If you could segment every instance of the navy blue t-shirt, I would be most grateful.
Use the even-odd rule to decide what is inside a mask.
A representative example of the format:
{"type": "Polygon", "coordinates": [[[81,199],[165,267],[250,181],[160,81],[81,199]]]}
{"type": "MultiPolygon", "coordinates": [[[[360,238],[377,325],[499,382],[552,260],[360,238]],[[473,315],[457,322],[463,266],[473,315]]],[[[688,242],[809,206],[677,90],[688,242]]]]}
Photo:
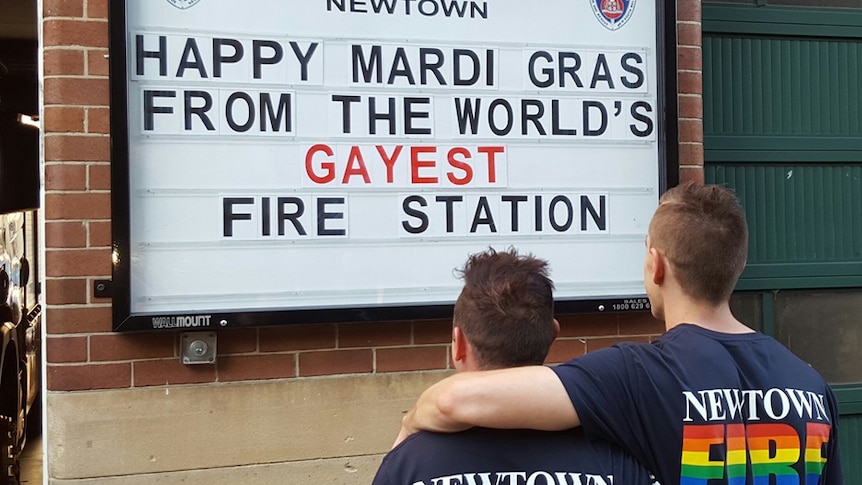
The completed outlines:
{"type": "Polygon", "coordinates": [[[483,428],[474,428],[463,432],[451,434],[420,432],[410,436],[385,456],[372,485],[562,485],[648,485],[652,483],[651,475],[629,455],[604,442],[590,442],[580,429],[558,432],[549,432],[526,430],[495,430],[483,428]]]}
{"type": "Polygon", "coordinates": [[[729,334],[714,332],[695,325],[683,324],[672,329],[652,344],[621,344],[585,355],[553,368],[566,388],[588,436],[608,440],[628,450],[651,470],[662,483],[688,485],[754,485],[774,483],[778,485],[835,485],[843,483],[837,433],[837,407],[833,394],[824,379],[812,368],[771,337],[759,333],[729,334]]]}

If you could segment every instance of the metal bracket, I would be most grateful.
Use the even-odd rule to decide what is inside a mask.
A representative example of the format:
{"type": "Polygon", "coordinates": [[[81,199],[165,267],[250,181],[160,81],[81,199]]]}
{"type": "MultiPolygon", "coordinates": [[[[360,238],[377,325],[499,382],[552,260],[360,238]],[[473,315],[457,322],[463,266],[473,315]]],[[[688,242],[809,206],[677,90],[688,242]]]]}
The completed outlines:
{"type": "Polygon", "coordinates": [[[188,332],[180,334],[181,338],[181,362],[184,364],[214,364],[216,359],[217,336],[216,332],[188,332]]]}
{"type": "Polygon", "coordinates": [[[112,280],[94,280],[93,293],[94,297],[99,298],[112,298],[112,280]]]}

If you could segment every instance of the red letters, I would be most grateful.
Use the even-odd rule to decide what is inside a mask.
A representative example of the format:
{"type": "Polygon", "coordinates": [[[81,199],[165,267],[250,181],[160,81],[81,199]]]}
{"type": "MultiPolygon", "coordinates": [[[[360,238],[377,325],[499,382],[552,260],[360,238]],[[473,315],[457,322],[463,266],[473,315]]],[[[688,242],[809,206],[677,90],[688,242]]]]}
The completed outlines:
{"type": "Polygon", "coordinates": [[[504,152],[504,147],[500,146],[489,146],[487,147],[480,147],[476,150],[480,153],[484,153],[487,154],[488,169],[489,177],[489,182],[493,183],[497,180],[495,179],[496,171],[496,155],[504,152]]]}
{"type": "Polygon", "coordinates": [[[361,175],[366,184],[370,184],[371,182],[365,163],[362,157],[362,153],[357,146],[351,148],[346,169],[342,180],[342,184],[347,184],[349,181],[351,176],[356,175],[361,175]]]}
{"type": "Polygon", "coordinates": [[[329,157],[333,157],[334,153],[328,145],[322,144],[316,144],[307,151],[305,159],[306,171],[309,178],[316,183],[321,184],[325,184],[331,182],[335,177],[335,163],[331,160],[325,160],[319,163],[319,167],[324,170],[324,175],[318,175],[314,170],[313,160],[315,153],[322,152],[329,157]]]}
{"type": "Polygon", "coordinates": [[[327,144],[314,144],[305,152],[305,175],[313,185],[326,185],[333,184],[378,187],[391,186],[473,186],[487,187],[505,183],[505,158],[506,150],[504,146],[457,146],[443,147],[432,145],[416,145],[412,146],[396,145],[389,146],[379,145],[368,146],[363,145],[336,146],[327,144]]]}
{"type": "Polygon", "coordinates": [[[463,159],[469,159],[470,155],[468,150],[462,147],[455,147],[448,152],[448,163],[454,168],[462,170],[464,172],[464,176],[459,178],[452,172],[447,173],[447,177],[449,181],[456,185],[464,185],[469,184],[473,177],[473,173],[472,166],[463,159]],[[456,155],[463,157],[461,160],[457,159],[456,155]]]}
{"type": "Polygon", "coordinates": [[[391,185],[394,181],[394,175],[393,173],[394,165],[400,154],[403,147],[401,145],[397,145],[393,151],[391,158],[386,152],[384,147],[380,145],[376,146],[377,151],[386,167],[386,183],[391,185]]]}
{"type": "Polygon", "coordinates": [[[436,164],[436,160],[420,159],[421,154],[436,153],[436,147],[430,146],[419,147],[414,145],[411,149],[410,165],[411,167],[411,183],[416,184],[435,184],[439,181],[437,177],[420,176],[419,171],[423,168],[433,168],[436,164]]]}

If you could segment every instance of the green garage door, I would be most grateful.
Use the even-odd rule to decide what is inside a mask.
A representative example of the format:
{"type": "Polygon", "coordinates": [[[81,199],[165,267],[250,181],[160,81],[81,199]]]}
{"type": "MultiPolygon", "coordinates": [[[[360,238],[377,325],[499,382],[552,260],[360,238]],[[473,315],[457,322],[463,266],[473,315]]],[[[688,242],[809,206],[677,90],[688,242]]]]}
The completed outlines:
{"type": "Polygon", "coordinates": [[[862,3],[856,9],[772,7],[770,0],[735,0],[739,5],[705,2],[703,10],[704,120],[705,175],[707,182],[729,185],[737,192],[746,209],[751,232],[749,264],[739,283],[740,300],[749,302],[763,331],[774,335],[821,371],[834,386],[840,402],[840,438],[848,483],[862,483],[862,263],[862,3]]]}

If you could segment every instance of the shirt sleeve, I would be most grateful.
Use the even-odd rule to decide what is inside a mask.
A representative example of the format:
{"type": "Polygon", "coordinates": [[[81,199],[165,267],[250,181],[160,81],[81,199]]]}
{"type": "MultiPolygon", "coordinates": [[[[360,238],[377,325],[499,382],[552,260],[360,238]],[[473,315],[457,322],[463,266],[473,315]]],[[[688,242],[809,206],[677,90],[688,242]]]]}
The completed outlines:
{"type": "Polygon", "coordinates": [[[408,473],[404,470],[405,462],[409,463],[409,459],[406,454],[410,448],[415,446],[411,444],[418,438],[418,432],[408,437],[387,453],[384,457],[371,484],[374,485],[403,485],[398,479],[403,478],[403,474],[408,473]]]}
{"type": "Polygon", "coordinates": [[[390,477],[389,470],[386,459],[388,455],[383,460],[380,466],[377,471],[375,476],[372,482],[372,485],[394,485],[390,477]]]}
{"type": "Polygon", "coordinates": [[[552,368],[563,384],[578,414],[585,433],[593,439],[599,438],[621,446],[649,468],[655,471],[657,464],[652,450],[659,436],[655,430],[648,429],[650,424],[643,409],[663,405],[655,402],[652,396],[640,392],[641,379],[649,379],[637,370],[643,366],[629,347],[618,345],[613,347],[592,352],[552,368]]]}
{"type": "Polygon", "coordinates": [[[823,485],[844,485],[844,480],[842,462],[840,451],[838,431],[838,410],[837,401],[831,389],[828,389],[827,396],[830,409],[830,413],[832,418],[831,429],[829,440],[827,447],[827,459],[823,470],[822,479],[823,485]]]}

